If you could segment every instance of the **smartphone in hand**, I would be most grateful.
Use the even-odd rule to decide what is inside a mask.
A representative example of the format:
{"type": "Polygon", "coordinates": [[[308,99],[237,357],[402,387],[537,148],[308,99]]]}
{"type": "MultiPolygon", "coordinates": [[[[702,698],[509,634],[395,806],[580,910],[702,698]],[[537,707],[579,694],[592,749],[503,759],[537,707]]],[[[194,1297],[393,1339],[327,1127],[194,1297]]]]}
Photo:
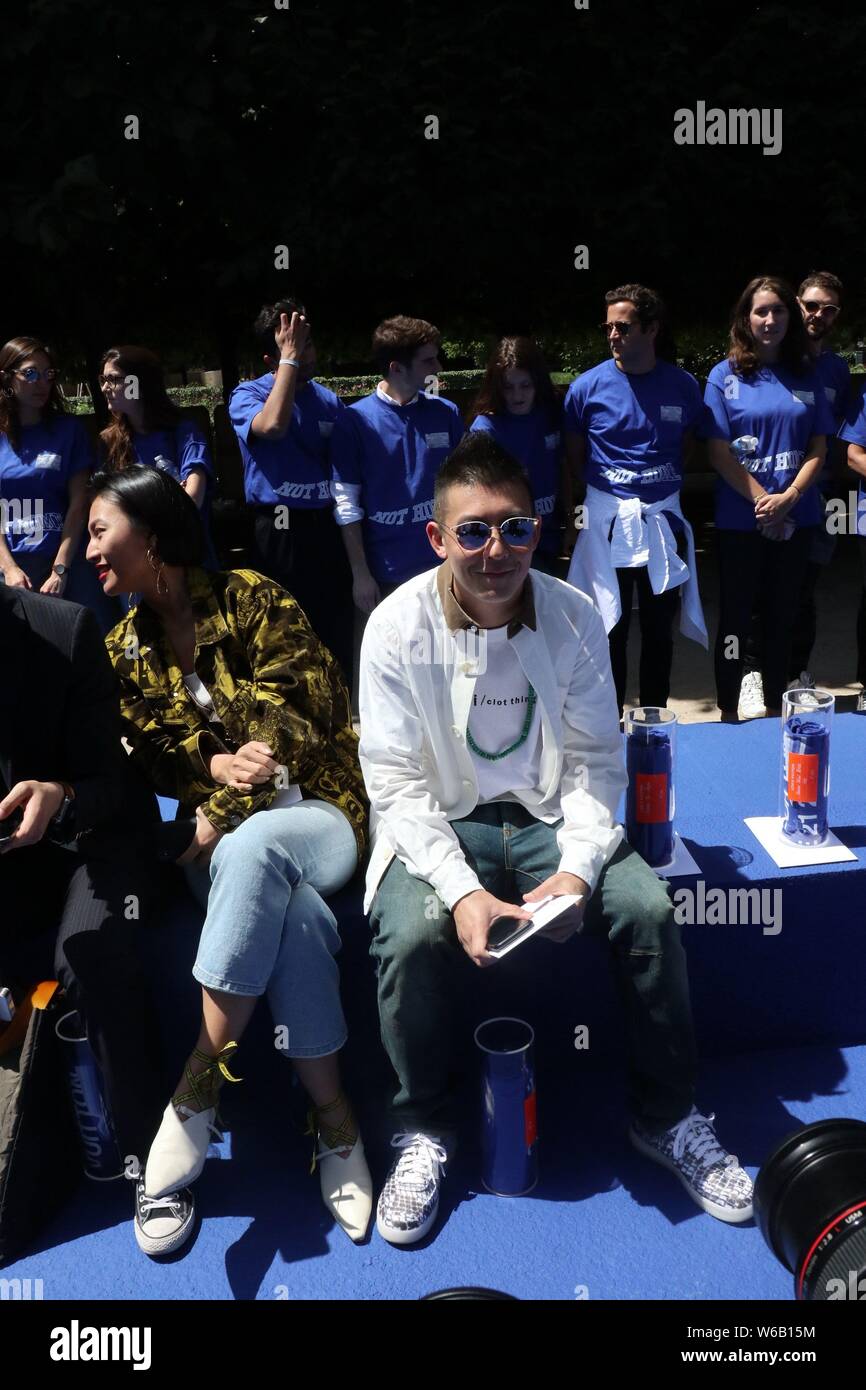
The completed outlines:
{"type": "Polygon", "coordinates": [[[525,911],[533,913],[529,921],[504,915],[493,919],[488,936],[487,951],[497,960],[569,910],[582,900],[583,894],[549,895],[535,904],[524,904],[525,911]]]}

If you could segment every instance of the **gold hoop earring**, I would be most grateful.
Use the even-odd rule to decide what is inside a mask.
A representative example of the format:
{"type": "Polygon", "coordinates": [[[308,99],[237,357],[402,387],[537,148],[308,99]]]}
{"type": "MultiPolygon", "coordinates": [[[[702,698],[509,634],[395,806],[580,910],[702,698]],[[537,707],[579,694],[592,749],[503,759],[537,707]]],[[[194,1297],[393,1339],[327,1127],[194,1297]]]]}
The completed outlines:
{"type": "Polygon", "coordinates": [[[154,572],[156,576],[156,581],[157,595],[162,596],[167,595],[169,591],[168,586],[163,576],[164,564],[161,560],[157,566],[156,558],[152,549],[146,552],[146,557],[151,568],[154,572]],[[162,589],[159,588],[162,583],[162,589]]]}

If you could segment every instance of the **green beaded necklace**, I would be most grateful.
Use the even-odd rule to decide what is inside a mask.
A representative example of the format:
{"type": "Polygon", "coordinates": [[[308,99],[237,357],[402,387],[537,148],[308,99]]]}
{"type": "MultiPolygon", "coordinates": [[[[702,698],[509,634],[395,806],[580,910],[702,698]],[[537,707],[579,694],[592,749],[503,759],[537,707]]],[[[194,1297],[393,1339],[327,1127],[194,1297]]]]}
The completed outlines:
{"type": "Polygon", "coordinates": [[[467,724],[467,744],[474,753],[487,760],[494,761],[507,757],[523,745],[527,740],[532,721],[536,699],[536,693],[530,682],[528,689],[528,696],[527,709],[520,735],[514,743],[497,753],[491,753],[479,747],[473,738],[467,724]]]}

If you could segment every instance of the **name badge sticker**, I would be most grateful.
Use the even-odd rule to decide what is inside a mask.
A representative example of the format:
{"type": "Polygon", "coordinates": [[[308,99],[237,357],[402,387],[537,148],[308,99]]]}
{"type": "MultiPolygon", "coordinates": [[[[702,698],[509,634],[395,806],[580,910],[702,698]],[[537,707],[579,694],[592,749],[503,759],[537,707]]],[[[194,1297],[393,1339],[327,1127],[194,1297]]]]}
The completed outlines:
{"type": "Polygon", "coordinates": [[[34,467],[43,469],[58,470],[61,464],[61,455],[50,451],[42,451],[34,458],[34,467]]]}
{"type": "Polygon", "coordinates": [[[664,422],[682,423],[682,406],[662,405],[660,407],[661,420],[664,422]]]}
{"type": "Polygon", "coordinates": [[[805,390],[793,389],[792,394],[795,399],[806,405],[814,405],[815,401],[815,396],[814,392],[805,390]]]}
{"type": "Polygon", "coordinates": [[[329,438],[333,432],[334,422],[326,420],[320,420],[318,423],[319,432],[321,437],[325,438],[329,438]]]}
{"type": "Polygon", "coordinates": [[[545,449],[552,450],[557,448],[560,442],[560,433],[558,432],[545,435],[545,449]]]}
{"type": "Polygon", "coordinates": [[[425,435],[425,442],[427,447],[431,449],[446,448],[450,447],[450,437],[448,432],[435,432],[430,434],[425,435]]]}

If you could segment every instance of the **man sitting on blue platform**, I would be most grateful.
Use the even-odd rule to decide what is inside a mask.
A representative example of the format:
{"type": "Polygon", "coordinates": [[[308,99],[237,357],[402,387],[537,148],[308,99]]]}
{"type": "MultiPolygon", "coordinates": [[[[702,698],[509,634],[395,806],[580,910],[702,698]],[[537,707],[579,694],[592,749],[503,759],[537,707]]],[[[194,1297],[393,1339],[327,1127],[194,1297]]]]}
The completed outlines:
{"type": "Polygon", "coordinates": [[[490,926],[499,915],[527,916],[514,897],[531,904],[548,895],[583,894],[583,900],[546,933],[560,941],[576,932],[608,937],[626,1002],[630,1057],[631,1143],[675,1172],[699,1206],[726,1222],[745,1222],[752,1214],[752,1183],[693,1104],[696,1062],[684,952],[666,888],[624,838],[615,816],[625,780],[617,704],[603,622],[591,599],[571,586],[529,567],[539,531],[528,477],[490,435],[476,433],[461,441],[437,476],[429,541],[441,565],[406,582],[373,610],[360,655],[361,763],[371,804],[372,848],[364,905],[373,925],[382,1038],[399,1082],[392,1104],[396,1157],[378,1203],[378,1230],[391,1243],[406,1245],[423,1238],[436,1220],[442,1171],[454,1142],[455,1124],[449,1078],[455,1041],[452,1004],[455,969],[495,964],[487,949],[490,926]]]}

